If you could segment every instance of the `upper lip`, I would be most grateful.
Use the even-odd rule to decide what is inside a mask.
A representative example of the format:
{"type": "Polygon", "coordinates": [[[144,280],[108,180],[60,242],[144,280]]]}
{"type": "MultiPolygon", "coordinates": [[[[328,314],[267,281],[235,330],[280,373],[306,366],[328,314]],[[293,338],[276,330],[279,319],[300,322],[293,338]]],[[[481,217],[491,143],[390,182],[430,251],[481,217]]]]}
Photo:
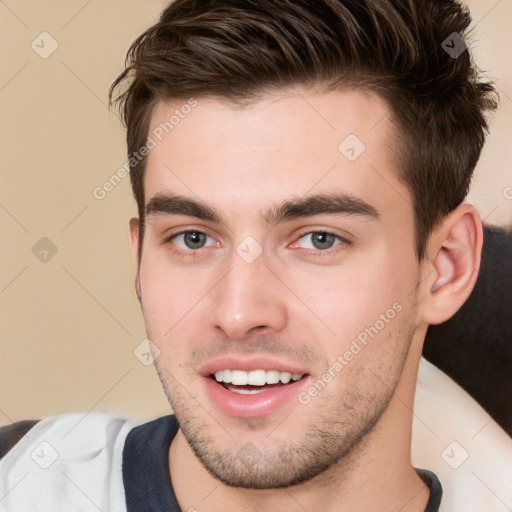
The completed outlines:
{"type": "Polygon", "coordinates": [[[235,370],[252,371],[261,369],[267,371],[272,370],[276,370],[280,372],[287,372],[291,374],[304,374],[308,373],[304,368],[297,365],[277,360],[269,357],[259,356],[257,357],[243,358],[239,356],[228,355],[211,360],[200,367],[198,371],[201,375],[208,377],[218,371],[228,369],[235,370]]]}

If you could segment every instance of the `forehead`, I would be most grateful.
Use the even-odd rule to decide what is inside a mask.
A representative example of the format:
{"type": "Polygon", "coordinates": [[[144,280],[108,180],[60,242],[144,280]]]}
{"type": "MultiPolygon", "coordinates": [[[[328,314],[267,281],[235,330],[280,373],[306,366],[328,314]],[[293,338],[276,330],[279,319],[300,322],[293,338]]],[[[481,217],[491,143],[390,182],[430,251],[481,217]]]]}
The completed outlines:
{"type": "Polygon", "coordinates": [[[401,215],[412,208],[409,193],[399,180],[392,145],[394,129],[387,104],[378,96],[358,90],[318,93],[285,90],[268,94],[244,107],[216,98],[201,98],[158,103],[152,115],[149,131],[154,146],[148,154],[145,181],[145,203],[155,195],[164,192],[189,196],[225,210],[231,215],[248,215],[252,208],[261,209],[291,197],[303,196],[309,193],[342,192],[362,198],[376,206],[378,210],[395,210],[401,215]]]}

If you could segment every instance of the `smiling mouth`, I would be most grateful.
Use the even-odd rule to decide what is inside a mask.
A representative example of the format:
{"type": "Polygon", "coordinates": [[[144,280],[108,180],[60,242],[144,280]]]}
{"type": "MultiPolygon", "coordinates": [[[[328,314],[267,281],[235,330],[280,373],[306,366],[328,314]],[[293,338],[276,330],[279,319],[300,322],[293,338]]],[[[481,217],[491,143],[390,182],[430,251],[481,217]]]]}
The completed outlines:
{"type": "Polygon", "coordinates": [[[282,372],[275,370],[256,370],[248,371],[227,369],[225,370],[220,370],[209,376],[227,390],[236,393],[244,395],[256,394],[266,392],[276,388],[292,384],[302,379],[307,374],[292,374],[288,372],[282,372]]]}

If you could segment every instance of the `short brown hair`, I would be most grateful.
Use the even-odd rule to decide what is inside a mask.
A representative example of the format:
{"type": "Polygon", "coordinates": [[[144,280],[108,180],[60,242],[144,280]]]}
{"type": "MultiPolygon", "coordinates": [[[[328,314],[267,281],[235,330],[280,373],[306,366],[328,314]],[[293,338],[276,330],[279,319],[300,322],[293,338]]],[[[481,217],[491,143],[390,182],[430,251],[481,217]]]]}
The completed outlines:
{"type": "MultiPolygon", "coordinates": [[[[152,110],[162,100],[210,96],[228,99],[235,103],[257,98],[266,91],[297,85],[308,87],[317,86],[324,91],[359,87],[376,92],[389,103],[397,131],[400,178],[410,191],[414,206],[416,251],[419,259],[424,258],[427,238],[443,217],[459,205],[467,195],[472,175],[485,140],[487,125],[484,113],[497,107],[497,95],[491,83],[482,81],[468,49],[463,51],[471,19],[468,10],[453,0],[176,0],[164,10],[158,22],[134,41],[128,51],[125,69],[110,87],[110,103],[119,102],[127,132],[128,155],[134,154],[146,143],[152,110]],[[114,92],[124,84],[128,85],[114,99],[114,92]],[[449,52],[455,47],[460,55],[449,52]]],[[[144,218],[144,174],[146,157],[133,164],[131,179],[143,232],[144,218]]]]}

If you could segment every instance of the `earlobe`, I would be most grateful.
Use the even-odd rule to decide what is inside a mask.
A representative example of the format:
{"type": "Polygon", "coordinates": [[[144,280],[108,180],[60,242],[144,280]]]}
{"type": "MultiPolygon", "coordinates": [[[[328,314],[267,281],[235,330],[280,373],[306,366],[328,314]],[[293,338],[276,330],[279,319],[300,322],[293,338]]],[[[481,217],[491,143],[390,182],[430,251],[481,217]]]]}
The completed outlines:
{"type": "Polygon", "coordinates": [[[480,218],[474,206],[465,203],[449,214],[429,242],[429,274],[425,279],[424,301],[422,318],[427,324],[437,324],[445,321],[455,314],[470,295],[477,279],[480,263],[483,234],[480,218]]]}

